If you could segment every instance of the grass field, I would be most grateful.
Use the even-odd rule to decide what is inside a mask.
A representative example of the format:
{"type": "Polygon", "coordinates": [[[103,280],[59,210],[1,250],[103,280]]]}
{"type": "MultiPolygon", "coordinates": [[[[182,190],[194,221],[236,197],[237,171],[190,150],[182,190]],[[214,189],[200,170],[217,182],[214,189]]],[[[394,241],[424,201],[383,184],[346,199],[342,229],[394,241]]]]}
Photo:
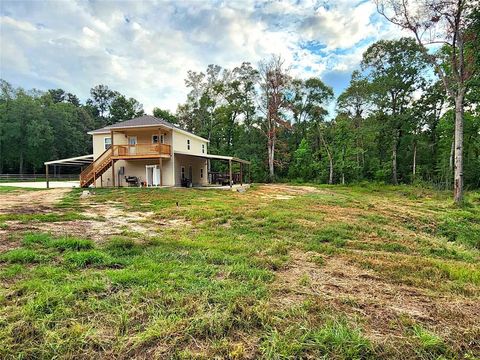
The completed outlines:
{"type": "Polygon", "coordinates": [[[0,188],[0,283],[0,358],[146,358],[203,359],[220,358],[243,359],[286,359],[309,358],[342,359],[439,359],[474,359],[480,356],[480,192],[467,192],[467,204],[461,209],[453,207],[449,193],[418,188],[371,185],[348,187],[277,185],[255,185],[245,193],[215,190],[175,189],[98,189],[93,196],[80,200],[80,190],[30,191],[0,188]]]}

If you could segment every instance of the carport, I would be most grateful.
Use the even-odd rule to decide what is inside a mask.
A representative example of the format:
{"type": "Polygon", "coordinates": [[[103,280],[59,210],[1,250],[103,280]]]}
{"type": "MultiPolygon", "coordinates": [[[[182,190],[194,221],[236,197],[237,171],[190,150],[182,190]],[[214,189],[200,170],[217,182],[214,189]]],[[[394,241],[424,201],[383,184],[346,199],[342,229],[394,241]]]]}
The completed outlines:
{"type": "Polygon", "coordinates": [[[49,188],[49,166],[53,166],[76,167],[80,167],[81,170],[83,167],[92,164],[94,159],[93,154],[89,154],[91,155],[87,155],[76,157],[61,159],[52,161],[44,162],[45,168],[46,183],[46,187],[49,188]]]}

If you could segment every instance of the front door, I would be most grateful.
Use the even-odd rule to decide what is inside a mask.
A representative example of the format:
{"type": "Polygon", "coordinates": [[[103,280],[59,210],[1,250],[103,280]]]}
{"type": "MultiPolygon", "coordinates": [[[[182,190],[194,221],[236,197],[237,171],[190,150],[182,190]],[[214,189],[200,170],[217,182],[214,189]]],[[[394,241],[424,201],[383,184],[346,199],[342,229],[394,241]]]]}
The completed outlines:
{"type": "Polygon", "coordinates": [[[136,155],[136,154],[137,136],[129,136],[128,139],[129,151],[129,155],[136,155]]]}

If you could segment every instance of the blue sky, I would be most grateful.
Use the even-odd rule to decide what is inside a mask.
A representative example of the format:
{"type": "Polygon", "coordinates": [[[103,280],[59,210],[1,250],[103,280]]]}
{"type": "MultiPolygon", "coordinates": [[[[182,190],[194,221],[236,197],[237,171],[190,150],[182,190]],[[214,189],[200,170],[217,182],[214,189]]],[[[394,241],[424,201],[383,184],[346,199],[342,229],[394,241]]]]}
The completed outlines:
{"type": "Polygon", "coordinates": [[[128,96],[134,97],[143,104],[147,114],[156,106],[175,111],[178,103],[184,102],[187,94],[184,81],[188,70],[202,71],[210,64],[217,64],[225,68],[232,68],[247,60],[255,65],[261,60],[273,54],[280,54],[289,66],[292,75],[305,78],[315,76],[334,88],[337,95],[348,85],[351,72],[358,67],[364,50],[377,39],[400,37],[401,33],[377,14],[373,2],[340,0],[336,1],[175,1],[11,1],[1,0],[0,5],[0,77],[17,86],[40,89],[61,88],[76,94],[84,101],[93,85],[104,84],[128,96]]]}

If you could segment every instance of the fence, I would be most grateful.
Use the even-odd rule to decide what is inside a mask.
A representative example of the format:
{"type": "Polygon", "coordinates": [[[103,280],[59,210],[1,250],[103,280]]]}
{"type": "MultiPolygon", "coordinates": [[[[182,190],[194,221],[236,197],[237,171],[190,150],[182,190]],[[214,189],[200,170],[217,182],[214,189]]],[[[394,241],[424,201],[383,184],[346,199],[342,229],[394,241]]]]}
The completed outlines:
{"type": "MultiPolygon", "coordinates": [[[[39,174],[0,174],[0,182],[26,181],[46,181],[45,174],[39,174]]],[[[80,175],[74,174],[49,174],[49,178],[52,182],[52,180],[63,181],[78,181],[80,175]]]]}

